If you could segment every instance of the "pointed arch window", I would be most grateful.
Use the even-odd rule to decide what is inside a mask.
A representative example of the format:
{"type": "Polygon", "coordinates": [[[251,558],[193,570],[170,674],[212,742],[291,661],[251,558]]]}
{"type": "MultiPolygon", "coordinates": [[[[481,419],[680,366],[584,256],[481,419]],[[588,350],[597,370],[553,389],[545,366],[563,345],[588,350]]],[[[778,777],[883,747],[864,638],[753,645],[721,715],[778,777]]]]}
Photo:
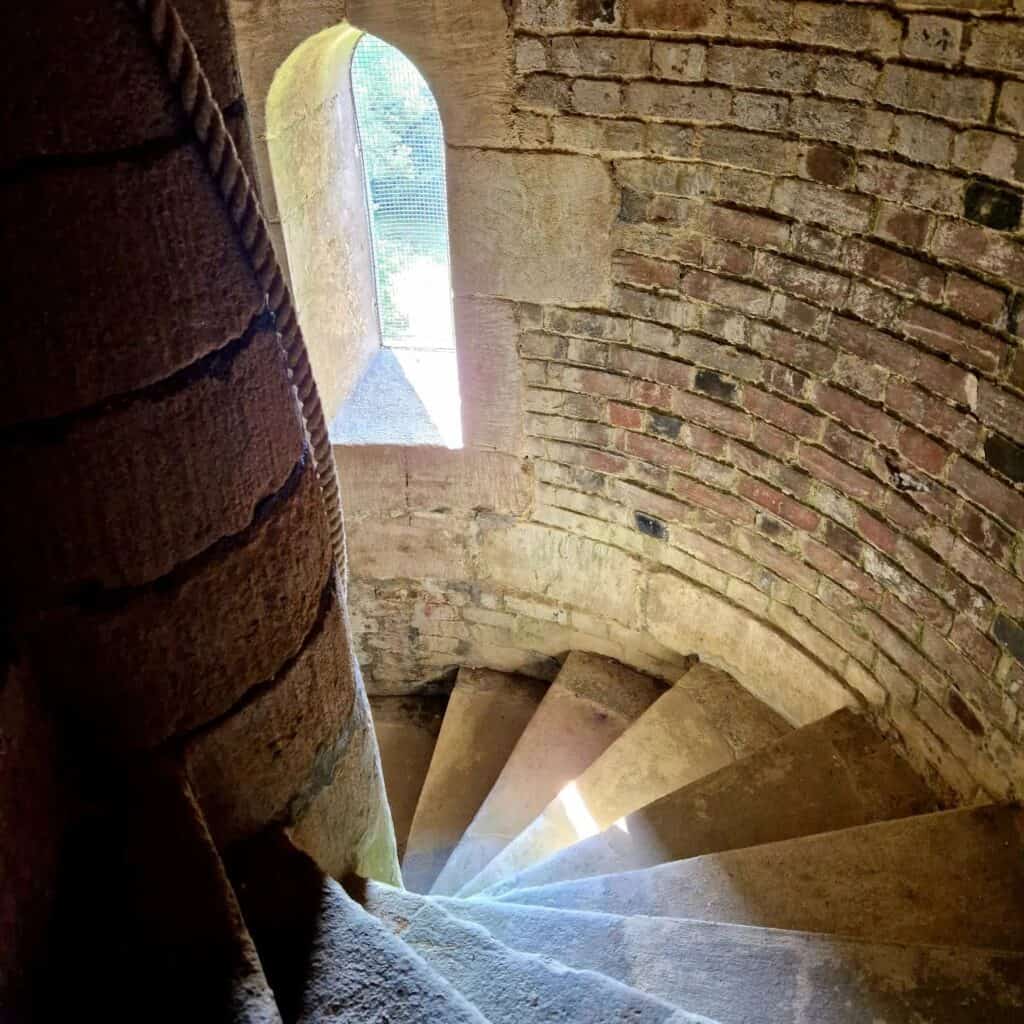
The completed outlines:
{"type": "Polygon", "coordinates": [[[397,427],[408,443],[442,443],[450,447],[461,447],[461,421],[452,298],[443,128],[437,104],[429,86],[415,65],[400,51],[377,37],[364,33],[355,46],[350,65],[351,86],[363,173],[381,349],[338,415],[338,432],[358,441],[381,410],[381,397],[394,396],[395,389],[405,389],[404,424],[389,424],[390,433],[397,427]]]}

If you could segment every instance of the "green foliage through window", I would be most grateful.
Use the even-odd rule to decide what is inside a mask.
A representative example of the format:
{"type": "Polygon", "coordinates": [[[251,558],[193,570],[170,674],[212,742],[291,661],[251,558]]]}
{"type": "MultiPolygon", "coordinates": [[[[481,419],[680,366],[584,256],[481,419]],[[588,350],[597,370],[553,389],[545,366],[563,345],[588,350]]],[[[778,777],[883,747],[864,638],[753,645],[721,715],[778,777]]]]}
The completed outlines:
{"type": "Polygon", "coordinates": [[[416,67],[398,50],[374,36],[364,35],[357,45],[352,59],[351,78],[364,167],[382,340],[385,345],[433,348],[454,348],[454,332],[452,320],[443,131],[437,106],[429,87],[416,67]]]}

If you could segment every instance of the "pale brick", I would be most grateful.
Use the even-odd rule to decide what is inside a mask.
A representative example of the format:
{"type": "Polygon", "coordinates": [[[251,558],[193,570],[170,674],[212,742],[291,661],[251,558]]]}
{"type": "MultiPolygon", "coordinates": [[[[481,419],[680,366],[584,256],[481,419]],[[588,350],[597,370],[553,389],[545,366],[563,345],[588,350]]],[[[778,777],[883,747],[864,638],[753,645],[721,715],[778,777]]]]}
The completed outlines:
{"type": "Polygon", "coordinates": [[[976,172],[1013,182],[1024,182],[1024,142],[995,132],[972,130],[961,133],[957,138],[954,147],[954,161],[958,167],[971,172],[976,172]]]}
{"type": "Polygon", "coordinates": [[[818,45],[825,45],[847,50],[868,51],[884,56],[893,56],[898,53],[902,30],[900,21],[883,10],[847,3],[832,4],[818,3],[796,3],[791,37],[794,41],[818,45]]]}
{"type": "Polygon", "coordinates": [[[861,231],[866,230],[870,223],[873,200],[867,196],[857,195],[799,180],[787,179],[776,184],[772,196],[772,207],[780,213],[842,229],[861,231]]]}
{"type": "Polygon", "coordinates": [[[903,43],[903,55],[914,59],[945,63],[956,63],[959,58],[962,43],[964,23],[950,18],[926,15],[913,15],[908,18],[906,34],[903,43]]]}
{"type": "Polygon", "coordinates": [[[815,81],[817,91],[826,95],[855,100],[869,100],[879,74],[877,67],[871,63],[853,58],[833,57],[823,57],[820,61],[815,81]]]}
{"type": "Polygon", "coordinates": [[[707,57],[707,75],[710,80],[744,88],[753,88],[784,92],[800,92],[808,90],[813,79],[817,60],[810,55],[783,51],[716,45],[709,49],[707,57]]]}
{"type": "Polygon", "coordinates": [[[678,81],[701,81],[705,78],[706,58],[706,49],[703,45],[693,44],[654,42],[652,52],[652,67],[654,77],[678,81]]]}
{"type": "Polygon", "coordinates": [[[1024,132],[1024,83],[1011,81],[1005,81],[1002,86],[997,106],[996,121],[1002,126],[1019,133],[1024,132]]]}
{"type": "Polygon", "coordinates": [[[991,110],[995,86],[987,80],[960,75],[953,75],[896,65],[889,65],[884,70],[880,81],[878,96],[882,102],[898,107],[959,121],[986,121],[991,110]]]}
{"type": "Polygon", "coordinates": [[[893,141],[893,150],[916,161],[942,167],[948,166],[951,146],[954,132],[943,123],[917,115],[900,115],[895,118],[895,131],[893,141]]]}
{"type": "Polygon", "coordinates": [[[624,109],[629,113],[639,116],[655,116],[677,121],[719,122],[727,119],[731,104],[730,92],[723,88],[663,84],[644,82],[634,82],[627,85],[625,90],[624,109]]]}

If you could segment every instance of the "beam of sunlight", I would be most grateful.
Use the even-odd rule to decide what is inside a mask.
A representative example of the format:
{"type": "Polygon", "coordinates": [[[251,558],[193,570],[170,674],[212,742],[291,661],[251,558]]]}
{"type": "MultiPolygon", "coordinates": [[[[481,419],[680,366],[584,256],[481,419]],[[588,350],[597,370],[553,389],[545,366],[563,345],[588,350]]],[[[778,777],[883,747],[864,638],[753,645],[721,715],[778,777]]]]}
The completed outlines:
{"type": "Polygon", "coordinates": [[[629,835],[629,828],[625,817],[622,817],[613,823],[614,827],[625,834],[629,835]]]}
{"type": "Polygon", "coordinates": [[[598,834],[602,831],[588,809],[577,788],[575,781],[567,784],[559,793],[559,798],[569,819],[579,838],[584,839],[598,834]]]}

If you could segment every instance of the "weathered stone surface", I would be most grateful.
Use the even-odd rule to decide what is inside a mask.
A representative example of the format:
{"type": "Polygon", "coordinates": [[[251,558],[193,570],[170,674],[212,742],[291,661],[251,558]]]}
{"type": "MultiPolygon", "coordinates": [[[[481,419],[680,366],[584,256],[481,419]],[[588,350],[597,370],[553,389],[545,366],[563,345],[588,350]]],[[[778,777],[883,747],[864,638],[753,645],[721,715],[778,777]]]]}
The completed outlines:
{"type": "Polygon", "coordinates": [[[309,857],[296,850],[282,835],[273,833],[246,848],[234,860],[232,873],[241,894],[243,909],[285,1019],[315,1024],[487,1024],[478,1011],[382,923],[362,910],[335,881],[326,876],[309,857]]]}
{"type": "Polygon", "coordinates": [[[496,856],[561,792],[604,752],[662,693],[662,684],[609,659],[573,651],[524,730],[498,778],[430,891],[450,895],[467,883],[496,856]]]}
{"type": "Polygon", "coordinates": [[[186,762],[192,782],[218,846],[251,836],[270,823],[288,822],[296,808],[308,803],[333,777],[340,757],[348,741],[357,683],[346,655],[347,638],[338,590],[330,583],[318,618],[299,652],[270,680],[245,697],[244,702],[210,727],[200,731],[187,745],[186,762]]]}
{"type": "Polygon", "coordinates": [[[852,1020],[938,1020],[969,1024],[982,1020],[1011,1024],[1024,1008],[1024,955],[979,949],[885,944],[798,932],[649,917],[629,918],[473,901],[444,900],[442,906],[452,916],[482,925],[497,940],[520,951],[550,956],[573,968],[598,972],[717,1021],[785,1020],[797,1024],[848,1024],[852,1020]]]}
{"type": "Polygon", "coordinates": [[[404,885],[414,891],[427,892],[494,784],[547,688],[545,682],[488,670],[462,668],[459,673],[446,710],[440,732],[416,808],[402,865],[404,885]]]}
{"type": "Polygon", "coordinates": [[[214,354],[195,368],[93,415],[69,418],[62,428],[0,432],[0,456],[12,480],[18,481],[19,497],[0,506],[0,558],[7,567],[7,584],[23,605],[34,599],[57,598],[84,587],[116,588],[152,581],[227,535],[240,532],[251,522],[257,504],[281,488],[302,452],[303,435],[293,391],[277,337],[272,331],[259,330],[240,344],[214,354]],[[145,437],[146,445],[127,441],[145,437]]]}
{"type": "Polygon", "coordinates": [[[662,574],[649,579],[647,609],[649,628],[655,637],[695,652],[713,665],[718,665],[735,677],[744,687],[794,724],[805,724],[833,711],[856,703],[854,696],[838,680],[786,639],[745,611],[729,604],[716,595],[677,578],[662,574]]]}
{"type": "Polygon", "coordinates": [[[363,169],[350,85],[349,62],[359,34],[344,23],[311,37],[289,55],[278,71],[266,99],[266,138],[273,175],[272,188],[267,188],[270,215],[281,222],[292,286],[328,423],[334,417],[381,345],[363,169]]]}
{"type": "Polygon", "coordinates": [[[488,896],[580,878],[623,872],[730,849],[737,849],[934,811],[939,806],[931,791],[866,718],[844,708],[783,738],[741,760],[660,798],[624,818],[624,828],[612,827],[488,888],[488,896]]]}
{"type": "Polygon", "coordinates": [[[320,491],[309,461],[297,466],[285,487],[262,507],[251,525],[239,534],[222,541],[156,584],[104,595],[77,610],[67,609],[41,622],[31,643],[41,674],[94,730],[96,735],[119,747],[148,747],[172,735],[192,729],[229,709],[251,687],[272,678],[301,648],[316,618],[332,559],[320,491]],[[53,643],[54,629],[61,643],[53,643]]]}
{"type": "Polygon", "coordinates": [[[516,952],[493,938],[484,928],[447,914],[437,902],[372,885],[363,896],[368,909],[388,922],[436,970],[477,1006],[492,1024],[537,1024],[550,1021],[586,1020],[589,1024],[610,1024],[626,1020],[643,1024],[711,1024],[705,1020],[597,973],[576,971],[552,959],[516,952]]]}
{"type": "Polygon", "coordinates": [[[1021,811],[1011,806],[988,806],[901,819],[679,861],[644,870],[542,886],[503,897],[513,902],[579,910],[600,910],[611,914],[679,917],[844,935],[882,942],[913,943],[1024,950],[1024,917],[1005,911],[1024,900],[1021,811]]]}
{"type": "Polygon", "coordinates": [[[0,189],[0,218],[9,225],[7,245],[19,258],[10,261],[3,282],[3,303],[7,313],[6,363],[10,396],[0,410],[0,425],[61,415],[159,380],[243,334],[264,302],[197,149],[189,143],[146,159],[50,170],[9,183],[0,189]],[[16,214],[25,207],[37,211],[31,219],[16,214]]]}
{"type": "MultiPolygon", "coordinates": [[[[313,798],[296,809],[297,824],[291,830],[291,838],[330,875],[339,879],[353,873],[392,884],[401,884],[395,838],[368,701],[360,683],[356,693],[345,744],[336,762],[333,775],[313,798]]],[[[358,667],[353,659],[350,672],[358,679],[358,667]]]]}
{"type": "Polygon", "coordinates": [[[403,856],[411,824],[430,764],[445,713],[447,698],[443,696],[410,695],[406,697],[378,697],[370,700],[375,735],[377,740],[391,815],[395,831],[398,856],[403,856]]]}
{"type": "MultiPolygon", "coordinates": [[[[569,607],[579,607],[625,623],[635,622],[639,618],[640,562],[617,549],[585,537],[575,536],[537,524],[512,524],[495,521],[481,524],[479,555],[483,577],[497,585],[535,595],[542,594],[569,607]]],[[[691,645],[686,653],[700,649],[691,645]]],[[[669,646],[674,646],[673,640],[665,639],[669,646]]]]}
{"type": "Polygon", "coordinates": [[[611,257],[611,227],[619,206],[607,168],[599,159],[581,156],[532,154],[456,149],[449,154],[450,223],[454,290],[457,295],[482,295],[521,301],[578,304],[607,302],[611,287],[607,268],[611,257]]]}
{"type": "Polygon", "coordinates": [[[463,396],[463,427],[466,447],[497,450],[518,455],[522,444],[522,417],[517,347],[518,329],[512,304],[471,297],[459,297],[454,304],[460,391],[463,396]]]}
{"type": "Polygon", "coordinates": [[[777,740],[792,729],[779,715],[745,691],[726,673],[698,664],[654,703],[574,781],[572,803],[559,794],[493,861],[459,892],[463,896],[472,895],[580,840],[600,832],[640,808],[777,740]],[[582,819],[577,806],[585,808],[582,819]]]}
{"type": "MultiPolygon", "coordinates": [[[[0,167],[31,158],[123,150],[151,140],[184,133],[178,98],[170,88],[142,17],[127,0],[88,6],[69,0],[52,0],[45,4],[12,7],[7,23],[8,57],[0,71],[0,115],[6,128],[0,148],[0,167]],[[30,80],[34,87],[28,91],[22,86],[30,80]]],[[[178,0],[175,6],[195,47],[218,103],[224,106],[242,95],[230,45],[230,29],[225,0],[178,0]]]]}

